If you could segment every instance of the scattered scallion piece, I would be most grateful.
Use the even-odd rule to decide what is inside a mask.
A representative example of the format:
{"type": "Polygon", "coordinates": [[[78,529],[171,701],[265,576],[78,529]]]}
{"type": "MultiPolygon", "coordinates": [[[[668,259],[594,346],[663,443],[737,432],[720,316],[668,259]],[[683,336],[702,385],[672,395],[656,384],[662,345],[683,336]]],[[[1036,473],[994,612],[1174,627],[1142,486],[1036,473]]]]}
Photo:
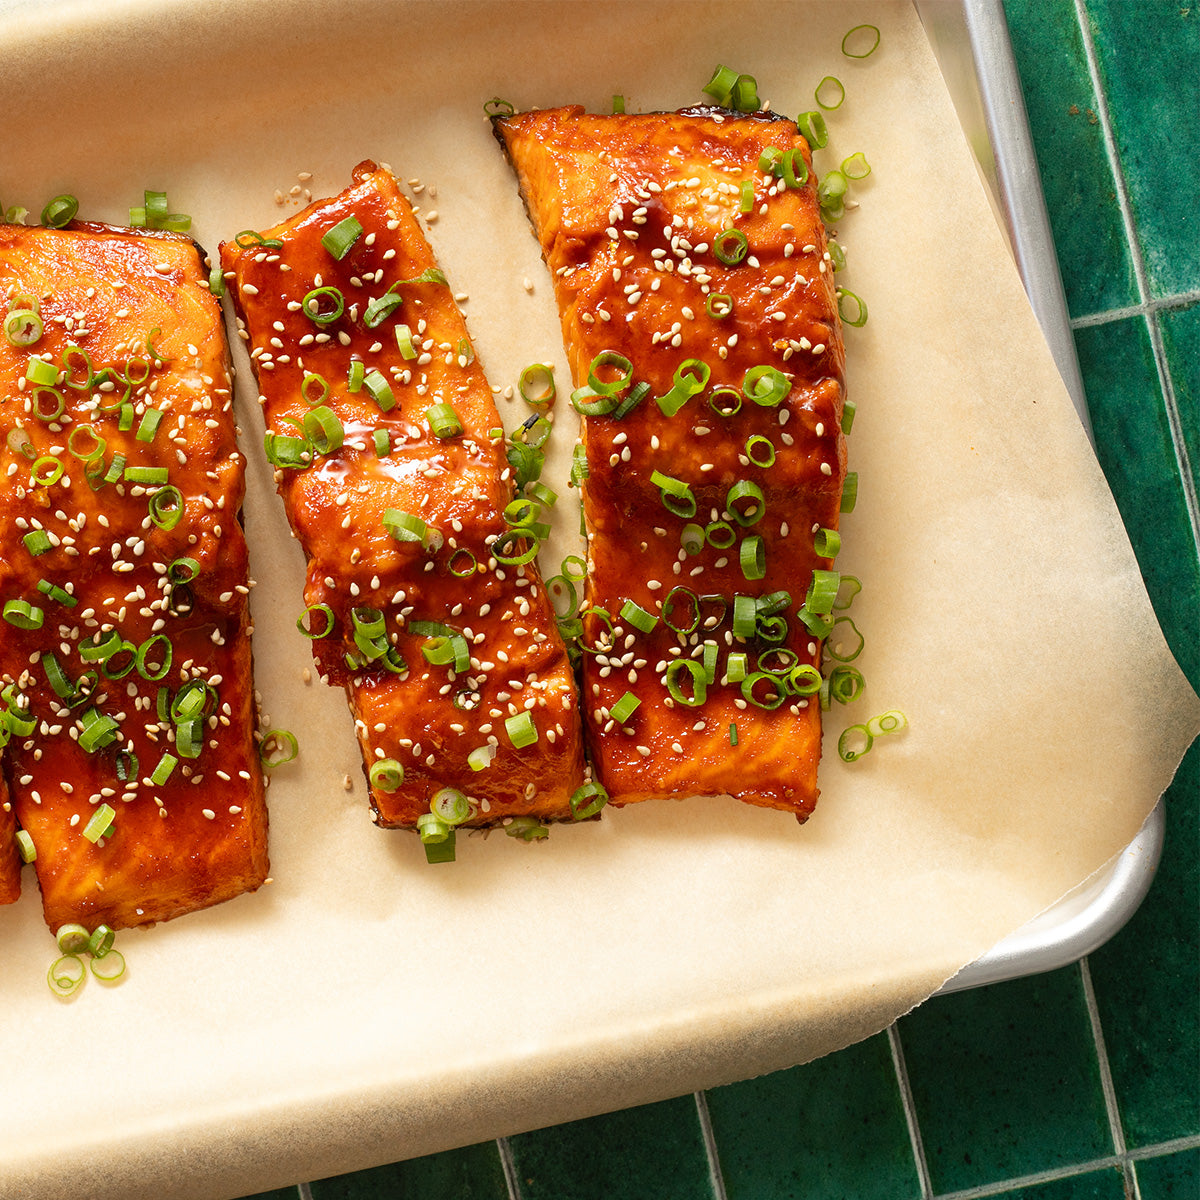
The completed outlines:
{"type": "Polygon", "coordinates": [[[862,152],[856,152],[842,161],[840,168],[842,174],[849,179],[858,180],[867,177],[871,172],[871,168],[862,152]]]}
{"type": "Polygon", "coordinates": [[[532,744],[538,740],[538,732],[530,712],[526,710],[514,716],[507,718],[505,722],[505,730],[514,747],[519,749],[532,744]]]}
{"type": "Polygon", "coordinates": [[[640,699],[631,692],[626,691],[618,701],[610,709],[609,716],[619,724],[624,725],[640,705],[640,699]]]}
{"type": "Polygon", "coordinates": [[[864,59],[873,54],[880,44],[881,36],[879,28],[872,24],[861,24],[852,28],[844,35],[841,45],[842,54],[847,57],[855,59],[864,59]]]}
{"type": "Polygon", "coordinates": [[[823,78],[814,91],[814,97],[820,108],[829,111],[837,110],[844,101],[846,93],[845,88],[841,81],[835,76],[830,75],[823,78]]]}
{"type": "Polygon", "coordinates": [[[317,325],[324,326],[336,321],[344,312],[345,304],[343,294],[336,288],[328,285],[310,290],[303,299],[300,311],[317,325]]]}
{"type": "Polygon", "coordinates": [[[83,925],[75,923],[68,923],[60,927],[55,934],[55,939],[60,953],[78,955],[88,950],[89,938],[89,932],[83,925]]]}
{"type": "Polygon", "coordinates": [[[535,362],[525,367],[518,378],[518,391],[523,401],[536,408],[547,408],[554,402],[556,395],[556,388],[553,376],[553,365],[535,362]]]}
{"type": "Polygon", "coordinates": [[[840,534],[835,530],[824,528],[819,528],[814,535],[814,550],[818,557],[834,559],[839,552],[841,543],[840,534]]]}
{"type": "Polygon", "coordinates": [[[79,988],[86,978],[86,973],[82,960],[78,955],[66,954],[56,959],[51,965],[47,974],[48,985],[55,995],[65,998],[71,995],[79,988]]]}
{"type": "Polygon", "coordinates": [[[337,223],[322,236],[321,243],[334,259],[341,260],[347,253],[363,232],[363,225],[351,214],[337,223]]]}
{"type": "Polygon", "coordinates": [[[23,829],[18,829],[15,834],[15,839],[18,852],[22,862],[27,864],[35,861],[37,856],[35,844],[29,832],[23,829]]]}
{"type": "Polygon", "coordinates": [[[849,513],[853,511],[856,505],[858,488],[858,473],[847,471],[844,478],[842,494],[840,502],[840,513],[849,513]]]}
{"type": "Polygon", "coordinates": [[[259,757],[264,767],[269,770],[298,758],[299,748],[297,737],[290,731],[285,729],[271,729],[264,734],[259,744],[259,757]]]}
{"type": "Polygon", "coordinates": [[[31,309],[14,309],[6,315],[3,325],[5,336],[10,345],[21,348],[36,344],[40,339],[44,331],[44,325],[38,312],[31,309]]]}
{"type": "Polygon", "coordinates": [[[868,317],[868,309],[866,303],[854,293],[844,288],[837,288],[837,295],[838,312],[843,324],[857,328],[866,324],[868,317]]]}
{"type": "Polygon", "coordinates": [[[68,194],[62,194],[51,199],[44,208],[41,214],[41,224],[50,228],[63,228],[77,216],[79,204],[75,196],[68,194]]]}
{"type": "Polygon", "coordinates": [[[797,125],[808,143],[811,149],[823,149],[828,143],[828,129],[823,114],[818,111],[814,110],[802,113],[797,117],[797,125]]]}
{"type": "Polygon", "coordinates": [[[645,634],[652,631],[658,623],[658,618],[632,600],[626,600],[620,611],[620,617],[645,634]]]}
{"type": "Polygon", "coordinates": [[[369,773],[369,781],[371,786],[382,791],[391,792],[395,791],[402,785],[405,773],[402,765],[397,760],[385,758],[372,763],[369,773]]]}
{"type": "Polygon", "coordinates": [[[15,627],[26,630],[32,630],[41,628],[44,620],[44,610],[22,599],[17,598],[6,601],[2,611],[3,619],[15,627]]]}
{"type": "Polygon", "coordinates": [[[528,842],[545,839],[549,836],[549,829],[535,817],[529,816],[519,816],[511,819],[504,826],[506,835],[528,842]]]}
{"type": "Polygon", "coordinates": [[[115,982],[124,975],[126,968],[124,956],[117,949],[109,949],[104,955],[93,955],[89,964],[92,975],[100,981],[108,983],[115,982]]]}
{"type": "Polygon", "coordinates": [[[745,259],[748,253],[749,246],[747,237],[741,230],[727,229],[715,236],[712,243],[712,251],[714,255],[723,265],[730,266],[737,265],[745,259]]]}
{"type": "Polygon", "coordinates": [[[87,947],[87,952],[97,958],[103,958],[112,951],[115,939],[115,931],[106,924],[99,924],[88,938],[87,947]]]}
{"type": "Polygon", "coordinates": [[[588,819],[598,814],[607,803],[609,798],[608,793],[600,783],[592,781],[583,783],[570,797],[569,804],[574,820],[579,821],[588,819]]]}
{"type": "Polygon", "coordinates": [[[442,403],[432,405],[426,409],[426,416],[430,424],[430,429],[434,436],[440,439],[446,439],[458,436],[463,433],[463,425],[457,413],[451,405],[442,403]]]}
{"type": "Polygon", "coordinates": [[[108,804],[102,803],[95,810],[82,831],[84,837],[92,843],[97,843],[110,832],[114,824],[115,810],[108,804]]]}
{"type": "Polygon", "coordinates": [[[707,682],[704,669],[701,665],[689,660],[675,659],[669,664],[663,680],[673,701],[688,707],[698,707],[704,704],[707,693],[707,682]],[[691,694],[686,693],[681,682],[681,677],[686,674],[690,678],[691,694]]]}

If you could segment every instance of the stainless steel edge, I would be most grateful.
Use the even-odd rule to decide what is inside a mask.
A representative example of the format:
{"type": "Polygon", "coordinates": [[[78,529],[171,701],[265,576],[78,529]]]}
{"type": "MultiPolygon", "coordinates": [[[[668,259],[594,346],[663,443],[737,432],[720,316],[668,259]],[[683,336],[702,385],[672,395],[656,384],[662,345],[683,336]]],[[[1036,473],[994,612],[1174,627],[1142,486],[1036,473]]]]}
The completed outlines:
{"type": "MultiPolygon", "coordinates": [[[[993,191],[1023,285],[1071,399],[1090,438],[1092,433],[1063,287],[1019,79],[1001,0],[914,0],[983,178],[993,191]]],[[[1164,807],[1161,798],[1135,839],[1108,867],[958,973],[938,991],[942,994],[1056,969],[1092,952],[1115,934],[1135,912],[1150,887],[1161,853],[1165,829],[1164,807]]]]}

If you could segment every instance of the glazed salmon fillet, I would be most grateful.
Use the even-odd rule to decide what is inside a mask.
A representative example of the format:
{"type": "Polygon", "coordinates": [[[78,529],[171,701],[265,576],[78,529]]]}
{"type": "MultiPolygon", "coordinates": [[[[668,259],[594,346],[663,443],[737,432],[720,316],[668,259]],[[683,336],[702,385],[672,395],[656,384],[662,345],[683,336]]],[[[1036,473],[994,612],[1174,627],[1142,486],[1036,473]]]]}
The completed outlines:
{"type": "Polygon", "coordinates": [[[367,774],[373,819],[384,827],[412,827],[444,788],[455,789],[469,800],[468,825],[494,825],[514,816],[550,820],[571,817],[570,799],[584,779],[581,722],[569,663],[542,580],[503,516],[515,494],[493,398],[456,303],[416,218],[389,171],[368,162],[356,167],[350,187],[270,229],[223,244],[222,257],[260,390],[279,492],[308,561],[304,600],[316,660],[324,681],[345,688],[367,774]]]}
{"type": "Polygon", "coordinates": [[[807,144],[791,120],[703,107],[674,113],[592,115],[575,106],[498,116],[493,126],[513,166],[553,283],[580,412],[587,471],[582,490],[588,549],[582,682],[587,739],[598,777],[616,805],[657,797],[722,794],[807,817],[816,802],[821,733],[819,675],[845,473],[843,351],[839,314],[807,144]]]}
{"type": "Polygon", "coordinates": [[[122,928],[165,920],[256,889],[267,876],[267,819],[253,695],[246,543],[240,522],[244,462],[238,453],[223,321],[198,246],[182,235],[78,223],[63,229],[0,225],[0,292],[7,313],[17,312],[17,343],[0,338],[1,505],[6,515],[0,535],[0,679],[7,740],[2,760],[15,815],[32,840],[45,917],[52,929],[66,922],[122,928]]]}

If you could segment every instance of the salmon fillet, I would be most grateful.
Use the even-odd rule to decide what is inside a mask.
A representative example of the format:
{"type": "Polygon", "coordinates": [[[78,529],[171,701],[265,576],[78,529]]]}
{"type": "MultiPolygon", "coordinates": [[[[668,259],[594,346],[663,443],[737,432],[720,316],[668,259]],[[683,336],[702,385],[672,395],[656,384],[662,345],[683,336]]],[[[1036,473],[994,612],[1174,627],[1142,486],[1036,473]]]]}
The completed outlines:
{"type": "Polygon", "coordinates": [[[0,339],[0,425],[5,468],[0,478],[0,594],[5,602],[0,651],[3,710],[11,734],[2,761],[16,815],[33,840],[45,917],[52,929],[68,921],[119,928],[165,920],[257,888],[267,876],[267,819],[253,695],[246,543],[240,522],[244,463],[237,449],[223,321],[198,246],[182,235],[78,223],[64,229],[0,225],[0,293],[8,309],[33,304],[43,330],[28,346],[0,339]]]}
{"type": "Polygon", "coordinates": [[[304,600],[317,663],[324,681],[345,688],[368,779],[373,819],[385,827],[412,827],[443,788],[457,789],[471,801],[469,825],[492,825],[517,815],[547,820],[571,817],[570,799],[583,780],[581,724],[570,665],[536,563],[502,562],[525,557],[525,543],[512,537],[503,512],[515,496],[494,400],[457,306],[424,235],[390,172],[368,162],[356,167],[350,187],[269,229],[222,244],[222,255],[260,391],[279,492],[308,561],[304,600]],[[339,228],[351,241],[326,242],[339,228]]]}
{"type": "Polygon", "coordinates": [[[657,797],[723,794],[807,817],[816,802],[821,723],[814,678],[820,670],[822,620],[836,546],[820,530],[837,532],[845,472],[843,348],[837,302],[807,145],[793,121],[702,107],[674,113],[594,115],[574,106],[496,117],[493,125],[513,167],[553,282],[582,421],[587,470],[582,490],[588,548],[582,680],[587,740],[598,776],[616,805],[657,797]]]}

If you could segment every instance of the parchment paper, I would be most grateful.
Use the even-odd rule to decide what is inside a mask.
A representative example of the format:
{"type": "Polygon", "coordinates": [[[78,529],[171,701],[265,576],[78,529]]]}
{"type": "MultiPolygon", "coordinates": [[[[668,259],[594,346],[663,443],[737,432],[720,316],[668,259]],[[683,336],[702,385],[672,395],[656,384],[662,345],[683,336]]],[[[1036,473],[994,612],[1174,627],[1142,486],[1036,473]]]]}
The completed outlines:
{"type": "MultiPolygon", "coordinates": [[[[417,840],[371,827],[349,717],[339,693],[302,680],[310,649],[295,629],[303,567],[258,451],[262,427],[246,369],[237,396],[252,472],[248,512],[259,685],[269,722],[296,731],[303,756],[278,772],[270,793],[274,882],[258,894],[121,940],[130,973],[116,989],[90,982],[69,1005],[52,998],[43,979],[53,953],[30,878],[23,901],[0,912],[2,1053],[10,1067],[0,1097],[0,1196],[214,1197],[239,1195],[727,1082],[805,1060],[874,1033],[1109,860],[1133,837],[1200,723],[1200,707],[1166,650],[1111,498],[1027,306],[917,19],[907,5],[683,4],[156,3],[58,6],[0,28],[4,204],[28,204],[71,189],[88,217],[119,220],[146,188],[165,188],[204,245],[277,219],[276,189],[336,193],[359,158],[373,157],[428,185],[418,200],[494,385],[506,387],[530,361],[564,362],[550,288],[508,170],[483,118],[482,101],[499,94],[522,106],[578,102],[604,110],[618,91],[632,110],[694,104],[718,60],[754,74],[777,110],[799,112],[824,74],[838,74],[848,88],[824,165],[861,149],[874,168],[839,230],[850,260],[843,282],[870,304],[867,327],[848,331],[849,389],[859,407],[849,452],[863,484],[838,565],[865,580],[853,611],[865,637],[866,697],[829,721],[818,811],[808,825],[722,799],[639,805],[529,847],[499,835],[461,839],[457,865],[427,868],[417,840]],[[901,707],[911,726],[850,767],[833,753],[842,724],[901,707]],[[842,32],[864,19],[882,26],[882,49],[862,64],[840,56],[842,32]]],[[[573,439],[569,409],[556,440],[560,476],[573,439]]],[[[509,425],[526,414],[501,400],[509,425]]]]}

